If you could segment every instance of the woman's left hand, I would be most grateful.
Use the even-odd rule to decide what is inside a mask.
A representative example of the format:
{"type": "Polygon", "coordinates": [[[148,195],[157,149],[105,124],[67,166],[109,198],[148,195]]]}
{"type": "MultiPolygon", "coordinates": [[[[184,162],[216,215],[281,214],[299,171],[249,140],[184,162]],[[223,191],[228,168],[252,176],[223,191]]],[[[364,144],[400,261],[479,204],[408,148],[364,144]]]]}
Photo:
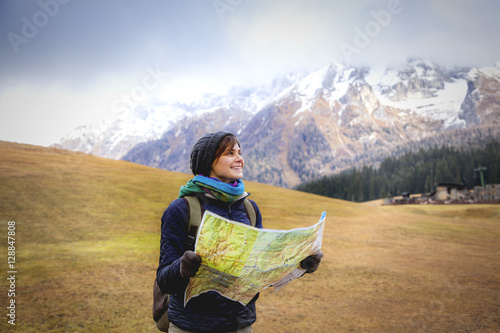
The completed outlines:
{"type": "Polygon", "coordinates": [[[306,269],[306,273],[312,273],[316,271],[317,270],[324,255],[321,251],[320,252],[314,255],[309,256],[301,261],[300,263],[300,267],[304,269],[306,269]]]}

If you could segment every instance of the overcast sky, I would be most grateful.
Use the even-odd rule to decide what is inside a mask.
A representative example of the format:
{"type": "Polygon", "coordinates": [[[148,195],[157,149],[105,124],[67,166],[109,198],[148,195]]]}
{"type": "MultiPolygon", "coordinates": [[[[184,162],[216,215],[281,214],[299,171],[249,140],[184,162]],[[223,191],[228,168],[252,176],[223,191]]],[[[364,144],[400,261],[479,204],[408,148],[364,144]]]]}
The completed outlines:
{"type": "Polygon", "coordinates": [[[374,1],[290,0],[73,0],[1,0],[0,8],[0,139],[40,145],[50,145],[78,125],[95,122],[110,114],[115,104],[125,96],[144,94],[144,99],[157,98],[164,100],[175,98],[188,99],[203,91],[224,91],[232,85],[249,85],[267,83],[278,74],[291,70],[315,70],[334,62],[357,65],[380,65],[402,62],[409,57],[424,57],[446,66],[490,66],[500,60],[500,1],[494,0],[396,0],[374,1]]]}

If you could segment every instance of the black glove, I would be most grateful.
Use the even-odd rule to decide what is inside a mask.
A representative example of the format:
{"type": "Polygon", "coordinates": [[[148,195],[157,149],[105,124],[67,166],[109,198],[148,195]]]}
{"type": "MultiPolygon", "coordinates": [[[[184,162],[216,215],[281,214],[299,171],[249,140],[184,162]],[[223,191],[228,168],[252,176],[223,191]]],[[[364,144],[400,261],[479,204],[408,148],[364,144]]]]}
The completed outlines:
{"type": "Polygon", "coordinates": [[[186,251],[181,258],[180,267],[180,272],[181,276],[185,278],[194,276],[198,270],[201,264],[201,260],[200,256],[199,256],[192,251],[186,251]]]}
{"type": "Polygon", "coordinates": [[[309,256],[300,262],[300,266],[302,269],[306,269],[306,273],[311,273],[315,272],[318,268],[320,264],[321,260],[324,255],[321,251],[320,252],[314,255],[309,256]]]}

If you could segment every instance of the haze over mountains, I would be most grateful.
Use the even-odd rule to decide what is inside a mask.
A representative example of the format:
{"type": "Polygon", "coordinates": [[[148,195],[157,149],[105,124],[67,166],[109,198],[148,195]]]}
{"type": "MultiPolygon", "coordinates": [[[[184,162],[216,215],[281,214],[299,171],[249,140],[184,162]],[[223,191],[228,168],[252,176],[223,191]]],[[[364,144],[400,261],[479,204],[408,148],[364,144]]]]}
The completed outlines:
{"type": "Polygon", "coordinates": [[[276,79],[266,87],[235,87],[225,95],[208,94],[193,102],[166,101],[117,110],[116,116],[94,127],[86,125],[78,127],[54,146],[116,159],[123,159],[164,169],[189,173],[189,152],[196,139],[208,131],[219,130],[233,131],[240,138],[245,157],[245,179],[286,187],[291,187],[314,178],[364,164],[376,164],[386,156],[399,154],[409,149],[439,145],[467,146],[483,144],[493,138],[499,138],[500,110],[500,62],[486,68],[446,68],[424,59],[410,59],[406,63],[384,68],[360,68],[333,63],[313,73],[293,73],[276,79]]]}

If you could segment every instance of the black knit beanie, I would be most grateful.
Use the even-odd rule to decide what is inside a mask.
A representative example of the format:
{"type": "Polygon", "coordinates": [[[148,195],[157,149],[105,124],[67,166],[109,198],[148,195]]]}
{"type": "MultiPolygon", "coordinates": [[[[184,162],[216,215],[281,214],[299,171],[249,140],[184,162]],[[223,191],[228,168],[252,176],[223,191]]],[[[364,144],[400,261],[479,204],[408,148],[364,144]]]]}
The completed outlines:
{"type": "Polygon", "coordinates": [[[210,173],[212,164],[215,158],[216,153],[223,138],[233,133],[222,131],[215,132],[209,133],[199,139],[195,144],[192,149],[190,160],[190,166],[193,173],[195,175],[201,174],[208,177],[210,173]]]}

